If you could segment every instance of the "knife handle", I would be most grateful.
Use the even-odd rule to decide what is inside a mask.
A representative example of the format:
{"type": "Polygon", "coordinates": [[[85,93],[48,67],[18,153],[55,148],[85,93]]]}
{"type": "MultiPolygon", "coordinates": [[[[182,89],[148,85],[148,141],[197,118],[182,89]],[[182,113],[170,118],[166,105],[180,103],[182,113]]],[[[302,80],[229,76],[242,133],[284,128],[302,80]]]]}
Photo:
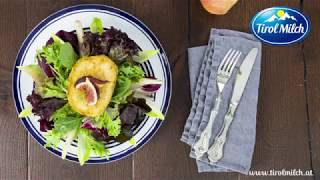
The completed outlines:
{"type": "Polygon", "coordinates": [[[196,158],[199,159],[203,154],[207,152],[209,147],[209,141],[212,133],[212,129],[214,121],[218,113],[221,101],[221,93],[219,93],[215,101],[214,107],[212,111],[211,112],[210,117],[205,129],[202,132],[199,139],[193,146],[193,147],[195,151],[196,158]]]}
{"type": "Polygon", "coordinates": [[[231,103],[227,114],[225,117],[223,125],[219,133],[215,139],[214,144],[209,148],[208,153],[208,159],[210,160],[210,164],[216,163],[218,161],[223,157],[223,150],[226,139],[227,133],[230,126],[233,120],[234,116],[235,108],[238,106],[231,103]]]}

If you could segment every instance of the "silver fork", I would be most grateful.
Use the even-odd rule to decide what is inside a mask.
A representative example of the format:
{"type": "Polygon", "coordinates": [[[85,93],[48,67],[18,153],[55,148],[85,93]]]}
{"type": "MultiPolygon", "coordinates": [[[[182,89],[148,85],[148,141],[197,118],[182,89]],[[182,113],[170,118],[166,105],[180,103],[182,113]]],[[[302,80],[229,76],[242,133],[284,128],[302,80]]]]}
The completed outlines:
{"type": "Polygon", "coordinates": [[[198,159],[202,156],[208,151],[209,145],[209,141],[212,131],[213,124],[216,117],[218,113],[219,107],[222,100],[221,95],[222,92],[226,83],[227,83],[230,78],[234,68],[242,53],[240,51],[232,49],[230,49],[224,57],[218,68],[217,75],[217,79],[216,79],[218,87],[219,93],[215,101],[215,104],[213,110],[211,111],[210,118],[206,127],[201,134],[199,139],[193,146],[193,147],[195,151],[196,158],[198,159]]]}

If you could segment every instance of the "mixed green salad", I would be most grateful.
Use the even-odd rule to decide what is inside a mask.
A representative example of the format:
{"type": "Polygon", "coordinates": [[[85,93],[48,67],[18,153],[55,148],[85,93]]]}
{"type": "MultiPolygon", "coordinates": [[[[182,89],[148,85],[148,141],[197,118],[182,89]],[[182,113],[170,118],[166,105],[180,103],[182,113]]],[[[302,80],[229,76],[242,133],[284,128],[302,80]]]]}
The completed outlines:
{"type": "Polygon", "coordinates": [[[20,112],[20,118],[34,115],[39,116],[40,130],[45,133],[46,142],[45,147],[51,147],[56,148],[61,142],[62,148],[62,159],[66,158],[68,148],[74,140],[77,140],[77,153],[79,162],[82,166],[89,158],[91,154],[108,158],[109,152],[105,144],[111,141],[135,143],[133,136],[133,127],[140,124],[146,115],[164,120],[164,115],[152,103],[153,95],[161,86],[162,82],[154,77],[147,77],[141,67],[141,63],[145,62],[152,56],[158,53],[158,50],[148,50],[142,51],[139,46],[122,31],[114,28],[104,28],[101,19],[94,17],[89,29],[85,30],[79,21],[75,21],[75,32],[69,32],[61,30],[51,36],[46,45],[38,50],[35,57],[37,63],[29,65],[16,67],[31,76],[34,82],[33,92],[27,96],[27,100],[31,105],[20,112]]]}

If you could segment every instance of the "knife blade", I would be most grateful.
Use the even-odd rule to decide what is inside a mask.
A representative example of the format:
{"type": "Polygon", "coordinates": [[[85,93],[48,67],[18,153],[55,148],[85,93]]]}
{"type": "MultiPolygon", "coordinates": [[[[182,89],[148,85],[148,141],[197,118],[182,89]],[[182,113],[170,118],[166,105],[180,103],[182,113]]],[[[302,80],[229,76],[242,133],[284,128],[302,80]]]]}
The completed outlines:
{"type": "Polygon", "coordinates": [[[232,96],[231,101],[231,103],[236,104],[238,104],[239,103],[246,86],[248,80],[254,64],[256,57],[258,53],[258,48],[254,48],[250,50],[250,51],[243,61],[238,71],[236,79],[232,96]]]}

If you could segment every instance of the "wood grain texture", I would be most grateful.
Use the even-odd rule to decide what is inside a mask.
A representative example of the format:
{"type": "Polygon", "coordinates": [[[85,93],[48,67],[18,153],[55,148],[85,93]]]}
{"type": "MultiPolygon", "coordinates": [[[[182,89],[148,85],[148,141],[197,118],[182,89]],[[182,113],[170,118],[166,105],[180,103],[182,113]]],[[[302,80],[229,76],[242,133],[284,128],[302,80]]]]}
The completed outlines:
{"type": "Polygon", "coordinates": [[[304,60],[306,69],[306,85],[308,105],[309,122],[310,132],[310,140],[311,154],[312,166],[314,170],[315,179],[320,179],[320,124],[320,70],[320,50],[319,52],[320,43],[319,39],[320,37],[319,33],[320,21],[319,13],[320,9],[320,2],[316,0],[312,0],[310,1],[304,1],[303,10],[306,15],[310,18],[311,22],[311,32],[309,36],[303,43],[303,50],[304,60]]]}
{"type": "Polygon", "coordinates": [[[27,179],[31,180],[54,179],[71,179],[156,180],[196,180],[268,179],[272,180],[281,179],[320,179],[320,110],[320,78],[320,52],[315,49],[320,47],[319,36],[319,18],[320,4],[319,0],[258,0],[241,0],[224,16],[209,15],[202,7],[198,0],[39,0],[0,0],[0,53],[3,57],[0,61],[0,165],[0,179],[27,179]],[[153,138],[142,148],[134,154],[122,160],[107,165],[86,165],[82,167],[75,163],[64,161],[44,149],[29,137],[17,117],[11,95],[11,77],[12,69],[18,49],[26,35],[33,27],[50,14],[67,6],[82,3],[97,3],[109,5],[125,10],[143,21],[155,34],[162,44],[169,58],[173,79],[172,97],[170,107],[163,125],[153,138]],[[251,170],[287,170],[296,169],[307,170],[314,169],[315,177],[264,177],[239,175],[238,173],[197,173],[197,168],[194,160],[189,157],[190,147],[179,141],[191,105],[187,57],[187,47],[207,44],[210,28],[226,28],[240,31],[249,32],[249,23],[252,17],[259,11],[268,7],[283,5],[300,9],[301,2],[304,2],[303,10],[311,19],[313,28],[310,36],[302,43],[285,47],[263,46],[262,68],[259,95],[256,143],[251,170]]]}
{"type": "MultiPolygon", "coordinates": [[[[267,46],[263,46],[262,67],[259,95],[259,100],[257,120],[257,131],[255,151],[251,170],[267,170],[298,169],[307,170],[311,169],[309,155],[308,134],[306,106],[306,101],[304,93],[304,65],[302,59],[301,44],[283,47],[267,46]]],[[[208,15],[202,8],[198,0],[191,0],[190,9],[190,22],[192,22],[190,33],[190,41],[192,46],[204,44],[207,42],[209,31],[211,27],[233,29],[246,32],[250,32],[249,25],[252,17],[259,11],[272,6],[284,5],[300,9],[300,1],[296,0],[276,1],[277,0],[253,1],[241,1],[227,14],[223,16],[218,16],[208,15]]],[[[221,179],[225,178],[242,179],[260,179],[256,176],[247,176],[235,174],[225,173],[221,179]]],[[[284,177],[263,177],[267,179],[281,179],[284,177]]],[[[295,177],[299,180],[307,177],[295,177]]],[[[287,177],[287,179],[295,179],[292,177],[287,177]]]]}
{"type": "Polygon", "coordinates": [[[61,180],[63,179],[70,180],[89,179],[87,180],[96,179],[127,180],[132,180],[132,169],[131,158],[129,157],[116,162],[110,164],[100,165],[85,165],[81,167],[80,165],[69,161],[63,160],[59,157],[52,154],[46,150],[38,144],[32,139],[30,139],[28,148],[30,153],[29,154],[28,165],[29,163],[29,180],[44,180],[42,179],[51,180],[61,180]]]}
{"type": "Polygon", "coordinates": [[[20,1],[4,0],[0,2],[0,14],[1,18],[0,23],[0,52],[1,56],[0,65],[0,135],[0,179],[13,179],[15,180],[26,179],[27,175],[27,158],[26,154],[27,150],[27,134],[21,123],[19,122],[13,101],[12,94],[12,76],[11,72],[15,61],[16,54],[19,49],[20,44],[26,36],[24,16],[25,12],[25,1],[20,1]]]}
{"type": "MultiPolygon", "coordinates": [[[[310,170],[311,166],[308,140],[309,138],[308,134],[306,102],[304,84],[304,66],[302,58],[302,44],[290,45],[292,46],[279,47],[264,45],[260,86],[259,101],[257,123],[257,137],[255,151],[252,164],[252,170],[289,170],[293,169],[310,170]]],[[[300,8],[300,1],[271,1],[260,4],[266,7],[285,5],[298,9],[300,8]]],[[[312,179],[312,177],[269,177],[266,179],[312,179]]],[[[240,176],[245,180],[247,177],[240,176]]]]}

